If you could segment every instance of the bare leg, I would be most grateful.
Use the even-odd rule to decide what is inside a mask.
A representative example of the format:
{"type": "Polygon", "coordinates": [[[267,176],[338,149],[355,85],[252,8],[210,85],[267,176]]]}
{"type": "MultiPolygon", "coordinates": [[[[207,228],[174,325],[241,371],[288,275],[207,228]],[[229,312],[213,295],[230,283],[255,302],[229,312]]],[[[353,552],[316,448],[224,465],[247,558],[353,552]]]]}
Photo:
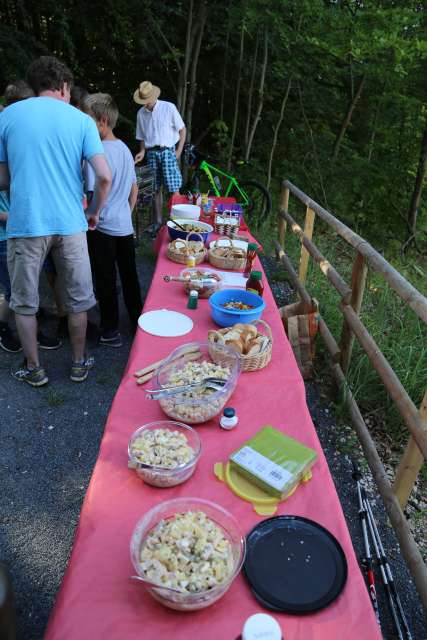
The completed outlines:
{"type": "Polygon", "coordinates": [[[85,344],[86,338],[87,316],[87,312],[82,312],[78,313],[70,313],[68,316],[68,324],[72,353],[74,362],[81,362],[85,357],[85,344]]]}
{"type": "Polygon", "coordinates": [[[10,315],[9,304],[5,297],[1,296],[0,297],[0,322],[4,323],[8,323],[9,317],[10,315]]]}
{"type": "Polygon", "coordinates": [[[28,369],[32,369],[40,365],[38,353],[37,336],[37,319],[35,315],[24,315],[15,313],[15,319],[19,337],[26,357],[28,369]]]}
{"type": "Polygon", "coordinates": [[[161,189],[155,193],[153,204],[154,218],[155,216],[155,223],[161,224],[162,222],[162,208],[163,202],[162,191],[161,189]]]}

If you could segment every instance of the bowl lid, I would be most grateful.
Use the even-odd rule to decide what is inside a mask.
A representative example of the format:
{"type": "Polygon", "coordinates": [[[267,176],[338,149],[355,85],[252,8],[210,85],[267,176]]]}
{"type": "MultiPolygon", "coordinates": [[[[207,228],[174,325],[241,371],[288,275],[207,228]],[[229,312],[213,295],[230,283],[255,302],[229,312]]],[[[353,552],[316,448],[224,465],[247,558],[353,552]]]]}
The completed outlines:
{"type": "Polygon", "coordinates": [[[247,554],[244,566],[244,572],[255,596],[261,604],[272,610],[283,611],[294,614],[300,614],[317,611],[327,606],[341,593],[347,578],[347,561],[341,545],[329,531],[314,521],[298,516],[276,516],[263,521],[252,529],[247,538],[247,554]]]}

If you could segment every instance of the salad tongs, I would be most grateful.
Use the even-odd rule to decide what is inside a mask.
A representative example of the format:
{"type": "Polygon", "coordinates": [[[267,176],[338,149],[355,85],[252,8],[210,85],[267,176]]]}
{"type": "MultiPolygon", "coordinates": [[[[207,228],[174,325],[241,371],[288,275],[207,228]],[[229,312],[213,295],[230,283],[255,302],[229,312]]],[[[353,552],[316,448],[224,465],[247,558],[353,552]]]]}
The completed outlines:
{"type": "Polygon", "coordinates": [[[209,377],[197,382],[185,385],[170,387],[163,387],[159,389],[152,390],[146,389],[145,393],[148,398],[156,400],[177,395],[184,392],[207,389],[211,389],[215,391],[221,390],[228,380],[213,377],[209,377]]]}

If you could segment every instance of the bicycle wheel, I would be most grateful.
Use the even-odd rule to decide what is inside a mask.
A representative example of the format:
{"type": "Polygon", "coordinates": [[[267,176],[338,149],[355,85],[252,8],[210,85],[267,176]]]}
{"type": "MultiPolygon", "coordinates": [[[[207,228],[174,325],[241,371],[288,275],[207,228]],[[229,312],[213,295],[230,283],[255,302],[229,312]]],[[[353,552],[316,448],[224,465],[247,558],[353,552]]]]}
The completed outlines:
{"type": "Polygon", "coordinates": [[[260,183],[254,180],[249,180],[239,183],[241,187],[247,194],[249,201],[245,214],[249,223],[256,227],[265,221],[272,208],[272,201],[270,192],[260,183]]]}

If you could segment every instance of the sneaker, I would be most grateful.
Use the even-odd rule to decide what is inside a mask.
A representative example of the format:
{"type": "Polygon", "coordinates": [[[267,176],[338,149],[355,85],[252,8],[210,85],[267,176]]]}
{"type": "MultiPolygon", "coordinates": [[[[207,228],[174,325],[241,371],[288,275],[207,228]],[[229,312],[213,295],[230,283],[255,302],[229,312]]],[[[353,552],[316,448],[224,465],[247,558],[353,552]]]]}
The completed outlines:
{"type": "Polygon", "coordinates": [[[99,338],[100,344],[114,348],[118,348],[122,346],[121,334],[117,331],[105,331],[99,338]]]}
{"type": "Polygon", "coordinates": [[[32,369],[28,368],[26,359],[24,360],[20,368],[11,371],[11,375],[16,379],[20,381],[25,382],[30,385],[34,387],[39,387],[44,385],[48,383],[48,378],[45,371],[43,367],[39,366],[32,369]]]}
{"type": "Polygon", "coordinates": [[[88,357],[81,362],[73,362],[71,367],[70,378],[73,382],[83,382],[88,376],[89,370],[93,367],[95,362],[93,357],[88,357]]]}
{"type": "Polygon", "coordinates": [[[57,349],[61,347],[62,343],[57,337],[51,338],[45,335],[41,332],[39,332],[37,337],[38,341],[38,344],[41,349],[48,350],[53,350],[57,349]]]}
{"type": "Polygon", "coordinates": [[[23,350],[20,342],[9,327],[7,325],[0,327],[0,347],[6,351],[10,353],[18,353],[23,350]]]}

